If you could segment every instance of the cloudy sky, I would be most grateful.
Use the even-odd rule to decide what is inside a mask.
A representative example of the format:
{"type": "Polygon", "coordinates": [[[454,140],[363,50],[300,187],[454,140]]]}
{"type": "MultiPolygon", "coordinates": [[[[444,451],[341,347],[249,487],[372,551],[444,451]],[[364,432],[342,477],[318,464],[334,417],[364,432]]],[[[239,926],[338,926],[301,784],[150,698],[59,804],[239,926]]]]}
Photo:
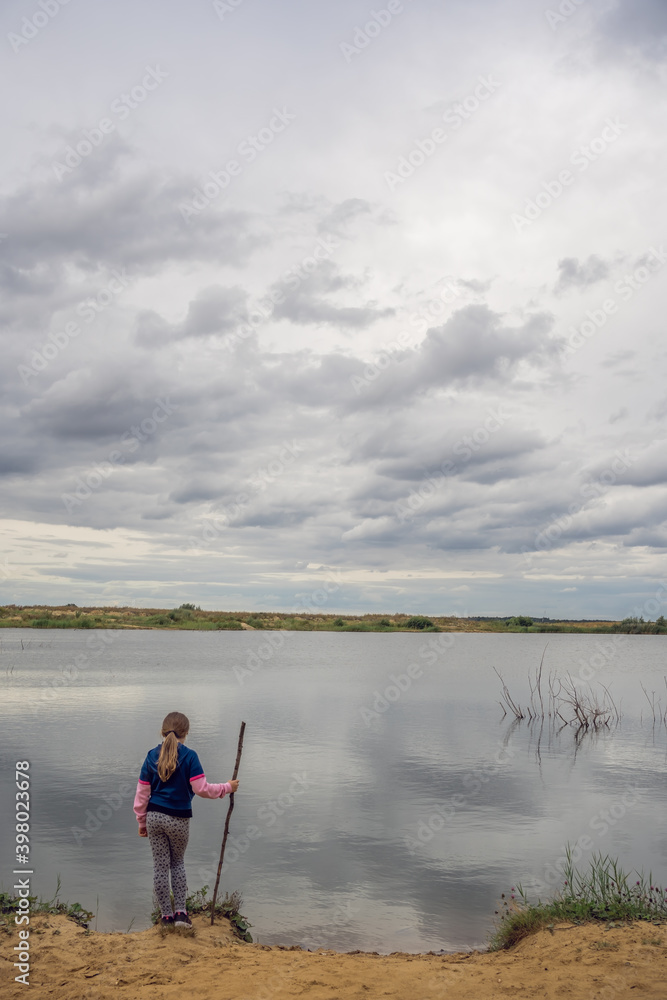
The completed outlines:
{"type": "Polygon", "coordinates": [[[663,0],[477,0],[308,3],[303,0],[127,1],[7,0],[2,9],[4,115],[0,231],[3,420],[0,602],[171,605],[192,599],[206,608],[285,610],[309,604],[328,610],[605,617],[660,614],[667,541],[667,369],[663,314],[667,259],[664,200],[667,8],[663,0]]]}

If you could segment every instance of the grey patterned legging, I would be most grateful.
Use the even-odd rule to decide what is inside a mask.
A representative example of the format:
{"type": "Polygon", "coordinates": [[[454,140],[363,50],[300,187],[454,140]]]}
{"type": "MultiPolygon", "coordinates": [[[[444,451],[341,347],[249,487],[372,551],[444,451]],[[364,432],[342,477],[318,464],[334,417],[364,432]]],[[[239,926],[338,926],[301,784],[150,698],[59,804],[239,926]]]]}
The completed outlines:
{"type": "Polygon", "coordinates": [[[172,816],[156,812],[150,811],[146,814],[146,826],[154,864],[154,890],[162,916],[173,915],[170,894],[170,873],[175,911],[185,911],[186,905],[187,885],[184,858],[189,836],[189,818],[172,816]]]}

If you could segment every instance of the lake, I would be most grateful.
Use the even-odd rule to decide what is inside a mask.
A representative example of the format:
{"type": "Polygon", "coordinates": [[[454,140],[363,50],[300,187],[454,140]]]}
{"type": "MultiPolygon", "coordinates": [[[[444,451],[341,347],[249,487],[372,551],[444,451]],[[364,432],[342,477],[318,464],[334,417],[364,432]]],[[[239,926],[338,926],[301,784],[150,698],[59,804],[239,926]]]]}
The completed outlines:
{"type": "MultiPolygon", "coordinates": [[[[663,884],[667,851],[666,728],[656,722],[641,685],[667,705],[665,642],[660,636],[473,634],[30,630],[5,629],[0,632],[0,676],[2,683],[2,888],[12,886],[14,765],[18,759],[31,762],[33,889],[45,896],[53,895],[58,874],[62,881],[61,897],[96,911],[99,930],[140,930],[150,925],[152,866],[148,841],[139,838],[132,805],[139,769],[147,750],[158,743],[161,720],[171,710],[183,711],[192,721],[187,744],[197,750],[210,782],[231,778],[241,719],[248,725],[221,889],[240,889],[255,941],[380,952],[485,948],[501,894],[519,882],[545,897],[557,882],[565,843],[577,844],[583,867],[595,852],[617,856],[625,867],[650,869],[663,884]],[[528,673],[536,669],[544,652],[544,671],[606,684],[621,712],[621,723],[578,740],[573,729],[517,723],[501,711],[499,669],[516,701],[528,702],[528,673]]],[[[214,883],[227,803],[196,798],[186,861],[190,890],[214,883]]]]}

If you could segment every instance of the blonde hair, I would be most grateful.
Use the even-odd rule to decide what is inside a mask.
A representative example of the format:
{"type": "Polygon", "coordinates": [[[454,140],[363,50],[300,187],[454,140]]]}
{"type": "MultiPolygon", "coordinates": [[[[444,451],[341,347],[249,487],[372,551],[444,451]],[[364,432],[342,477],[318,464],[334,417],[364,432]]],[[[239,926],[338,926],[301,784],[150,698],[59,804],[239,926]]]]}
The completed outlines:
{"type": "Polygon", "coordinates": [[[173,712],[167,715],[162,723],[161,734],[164,738],[157,764],[157,769],[160,780],[164,782],[168,781],[176,769],[178,761],[178,740],[186,737],[189,731],[189,720],[183,713],[173,712]]]}

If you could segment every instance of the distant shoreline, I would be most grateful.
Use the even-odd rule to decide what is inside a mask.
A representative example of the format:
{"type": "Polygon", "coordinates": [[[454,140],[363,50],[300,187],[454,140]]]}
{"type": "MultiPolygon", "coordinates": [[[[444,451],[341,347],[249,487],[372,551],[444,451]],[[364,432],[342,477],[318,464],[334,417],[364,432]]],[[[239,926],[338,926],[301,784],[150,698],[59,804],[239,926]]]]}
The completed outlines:
{"type": "Polygon", "coordinates": [[[654,622],[645,622],[641,619],[628,618],[621,621],[601,620],[572,620],[542,619],[525,616],[459,618],[452,616],[393,614],[370,614],[359,615],[326,613],[314,610],[293,612],[203,611],[190,603],[174,609],[90,606],[84,608],[70,604],[62,606],[27,606],[11,605],[0,607],[0,628],[121,629],[211,631],[231,630],[240,631],[308,631],[385,633],[408,632],[418,633],[439,632],[504,633],[667,634],[667,623],[662,618],[654,622]]]}

